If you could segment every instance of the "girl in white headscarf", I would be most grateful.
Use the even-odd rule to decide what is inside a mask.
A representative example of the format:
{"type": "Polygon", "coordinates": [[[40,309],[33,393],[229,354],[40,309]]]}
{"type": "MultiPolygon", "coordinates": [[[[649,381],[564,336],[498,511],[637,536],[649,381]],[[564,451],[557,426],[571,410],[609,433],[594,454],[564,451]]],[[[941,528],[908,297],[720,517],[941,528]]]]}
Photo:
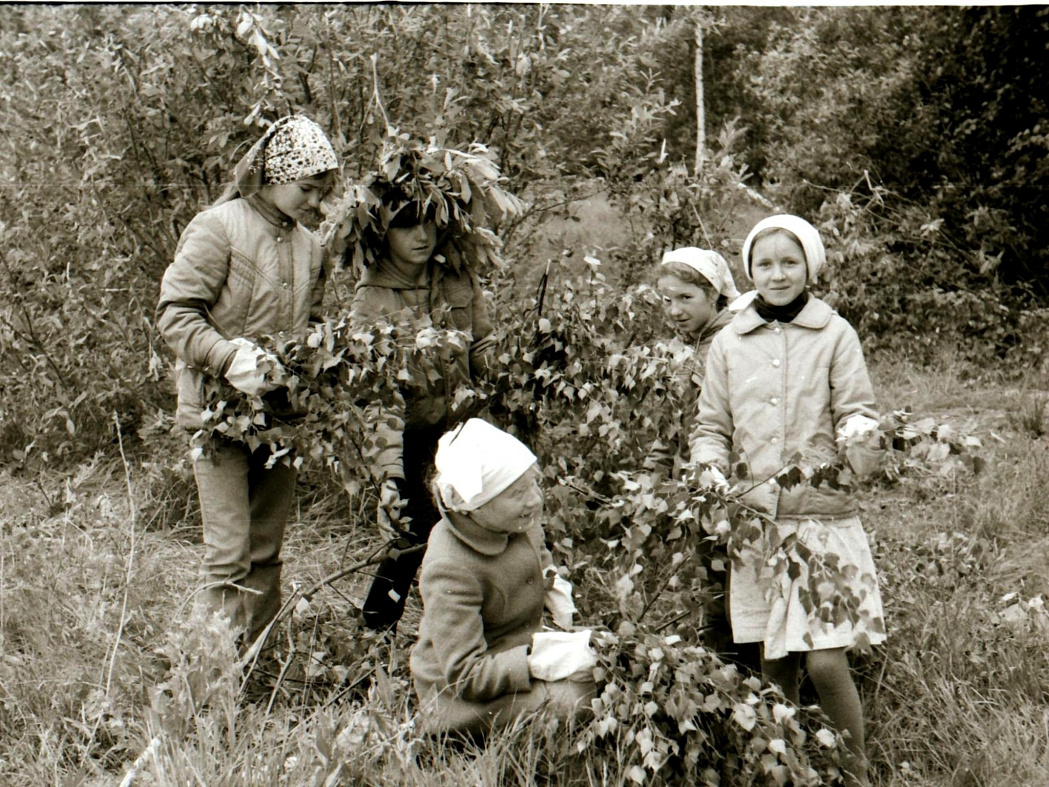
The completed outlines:
{"type": "Polygon", "coordinates": [[[683,247],[665,253],[659,267],[656,287],[667,323],[676,333],[668,348],[672,356],[672,368],[683,392],[682,419],[677,435],[664,435],[676,455],[670,456],[657,452],[652,460],[678,471],[687,458],[688,444],[696,402],[705,377],[706,357],[714,337],[733,317],[726,307],[739,296],[730,270],[725,260],[717,252],[693,247],[683,247]]]}
{"type": "Polygon", "coordinates": [[[592,674],[597,659],[589,645],[590,631],[542,631],[544,606],[561,629],[573,629],[571,585],[557,574],[544,543],[542,524],[543,498],[535,455],[517,439],[482,420],[473,418],[441,437],[435,459],[435,495],[443,516],[430,534],[418,584],[424,605],[418,640],[411,654],[412,679],[430,730],[481,733],[506,725],[522,714],[547,709],[566,719],[585,711],[595,690],[592,674]]]}
{"type": "Polygon", "coordinates": [[[843,620],[824,621],[810,591],[808,568],[792,579],[789,572],[775,573],[766,556],[775,551],[767,544],[749,546],[733,559],[730,595],[731,627],[736,643],[761,643],[763,673],[797,703],[798,681],[802,655],[825,712],[846,737],[852,753],[849,784],[867,784],[862,709],[845,650],[861,642],[877,644],[885,640],[882,605],[874,564],[854,499],[840,487],[802,483],[787,489],[774,479],[798,451],[813,466],[833,459],[842,445],[856,474],[870,473],[881,455],[873,390],[856,331],[828,305],[808,292],[826,258],[818,230],[798,216],[776,215],[757,223],[744,242],[741,261],[757,290],[742,297],[732,323],[712,342],[691,445],[691,462],[713,465],[724,489],[732,453],[742,458],[741,500],[772,518],[779,542],[792,535],[814,556],[808,565],[835,558],[842,569],[839,580],[860,604],[843,620]]]}
{"type": "MultiPolygon", "coordinates": [[[[692,247],[684,247],[665,252],[659,265],[657,284],[665,319],[676,335],[668,344],[681,405],[681,417],[675,425],[677,433],[661,435],[661,441],[650,454],[645,466],[662,468],[677,477],[689,458],[689,442],[700,392],[705,378],[707,354],[715,336],[732,321],[733,313],[727,307],[739,297],[730,268],[724,258],[715,251],[692,247]]],[[[727,582],[726,568],[728,561],[723,548],[716,548],[707,543],[702,546],[700,558],[706,574],[703,630],[704,642],[722,657],[752,669],[757,669],[757,659],[751,646],[734,646],[728,621],[725,601],[727,582]]]]}
{"type": "MultiPolygon", "coordinates": [[[[235,167],[233,187],[213,206],[195,215],[182,234],[173,260],[162,277],[156,325],[176,356],[175,375],[178,393],[177,422],[191,433],[202,427],[202,394],[205,376],[221,377],[250,397],[280,394],[282,369],[276,358],[255,343],[263,335],[290,342],[304,336],[311,320],[320,319],[324,286],[321,242],[303,224],[334,185],[338,164],[330,142],[316,122],[294,115],[274,122],[235,167]]],[[[223,610],[246,643],[252,642],[280,609],[281,547],[296,480],[296,469],[280,461],[269,467],[270,452],[265,446],[253,451],[242,444],[230,442],[193,461],[202,514],[205,549],[198,600],[208,609],[223,610]]]]}

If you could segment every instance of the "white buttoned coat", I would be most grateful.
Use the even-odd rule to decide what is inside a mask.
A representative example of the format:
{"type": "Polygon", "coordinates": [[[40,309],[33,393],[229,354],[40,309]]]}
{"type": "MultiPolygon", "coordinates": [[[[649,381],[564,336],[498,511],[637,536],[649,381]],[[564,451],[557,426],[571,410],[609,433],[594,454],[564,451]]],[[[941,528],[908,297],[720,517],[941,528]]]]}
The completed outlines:
{"type": "Polygon", "coordinates": [[[239,337],[253,339],[266,335],[290,341],[303,338],[311,320],[320,320],[325,286],[322,245],[312,232],[256,196],[231,200],[199,212],[183,231],[174,258],[163,276],[155,325],[176,355],[175,375],[178,394],[177,423],[192,432],[200,428],[204,374],[219,377],[226,372],[238,347],[229,340],[239,337]]]}
{"type": "Polygon", "coordinates": [[[737,483],[744,488],[755,487],[743,497],[746,502],[767,512],[773,517],[810,517],[823,520],[844,518],[856,514],[855,504],[846,492],[804,483],[785,490],[772,478],[800,451],[810,465],[834,457],[836,428],[848,418],[860,414],[877,419],[873,390],[856,331],[826,303],[813,296],[792,323],[764,322],[751,302],[714,339],[707,360],[706,378],[698,403],[698,411],[690,442],[691,461],[715,464],[728,475],[742,463],[746,468],[737,483]]]}

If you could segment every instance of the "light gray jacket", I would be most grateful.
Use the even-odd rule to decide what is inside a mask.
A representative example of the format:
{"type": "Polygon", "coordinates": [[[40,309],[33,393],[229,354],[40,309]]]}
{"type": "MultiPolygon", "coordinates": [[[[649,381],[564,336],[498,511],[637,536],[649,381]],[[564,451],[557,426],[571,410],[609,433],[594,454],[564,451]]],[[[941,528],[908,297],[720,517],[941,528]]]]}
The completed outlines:
{"type": "Polygon", "coordinates": [[[291,341],[303,338],[311,319],[319,319],[324,291],[322,247],[312,232],[257,197],[235,199],[198,213],[182,233],[174,258],[163,276],[156,316],[156,326],[177,357],[175,373],[178,396],[177,422],[189,430],[200,429],[204,374],[219,376],[226,372],[237,349],[229,340],[239,337],[252,339],[266,334],[291,341]]]}
{"type": "Polygon", "coordinates": [[[690,442],[691,461],[715,464],[729,475],[732,449],[747,467],[745,488],[758,485],[743,499],[776,517],[799,516],[833,519],[855,514],[855,504],[847,493],[821,485],[818,489],[804,483],[787,490],[771,480],[799,450],[811,464],[834,457],[836,429],[845,419],[858,414],[877,419],[873,390],[856,331],[822,300],[812,297],[792,323],[765,323],[751,302],[714,339],[707,360],[706,379],[698,402],[698,414],[690,442]]]}

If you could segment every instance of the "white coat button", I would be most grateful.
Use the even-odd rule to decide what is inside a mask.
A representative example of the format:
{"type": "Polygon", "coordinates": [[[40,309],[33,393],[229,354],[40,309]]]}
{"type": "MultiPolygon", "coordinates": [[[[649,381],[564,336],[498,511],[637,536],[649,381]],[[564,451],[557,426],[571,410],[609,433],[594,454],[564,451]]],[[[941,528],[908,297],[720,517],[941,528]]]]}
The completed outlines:
{"type": "Polygon", "coordinates": [[[773,366],[778,368],[780,365],[780,361],[779,359],[775,359],[771,362],[773,366]]]}
{"type": "Polygon", "coordinates": [[[774,397],[770,399],[770,404],[774,406],[779,404],[778,403],[778,398],[774,397]]]}
{"type": "Polygon", "coordinates": [[[278,243],[282,242],[283,240],[283,236],[278,235],[276,239],[278,243]]]}
{"type": "Polygon", "coordinates": [[[778,438],[776,437],[772,437],[770,442],[773,444],[777,444],[778,442],[778,438]]]}
{"type": "Polygon", "coordinates": [[[777,333],[781,332],[781,327],[778,325],[776,325],[773,330],[777,333]]]}

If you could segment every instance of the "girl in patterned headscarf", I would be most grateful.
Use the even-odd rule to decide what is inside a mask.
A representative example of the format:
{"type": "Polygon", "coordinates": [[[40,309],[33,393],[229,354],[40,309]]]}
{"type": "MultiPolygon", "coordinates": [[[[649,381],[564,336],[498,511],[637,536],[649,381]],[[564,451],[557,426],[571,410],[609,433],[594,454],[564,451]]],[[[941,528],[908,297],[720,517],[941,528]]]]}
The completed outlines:
{"type": "MultiPolygon", "coordinates": [[[[318,125],[305,117],[293,116],[275,121],[236,166],[233,186],[218,203],[195,216],[180,237],[174,260],[164,274],[155,323],[177,358],[175,373],[178,395],[177,422],[191,433],[202,427],[202,393],[205,376],[222,377],[248,396],[260,397],[280,388],[283,370],[275,357],[259,348],[256,340],[265,335],[289,342],[305,335],[310,320],[319,319],[324,287],[321,243],[301,222],[311,216],[334,183],[338,165],[334,149],[318,125]]],[[[255,640],[280,608],[281,547],[297,474],[293,466],[273,459],[265,446],[253,451],[231,442],[193,460],[202,514],[205,549],[198,600],[211,610],[224,611],[246,644],[255,640]]]]}

